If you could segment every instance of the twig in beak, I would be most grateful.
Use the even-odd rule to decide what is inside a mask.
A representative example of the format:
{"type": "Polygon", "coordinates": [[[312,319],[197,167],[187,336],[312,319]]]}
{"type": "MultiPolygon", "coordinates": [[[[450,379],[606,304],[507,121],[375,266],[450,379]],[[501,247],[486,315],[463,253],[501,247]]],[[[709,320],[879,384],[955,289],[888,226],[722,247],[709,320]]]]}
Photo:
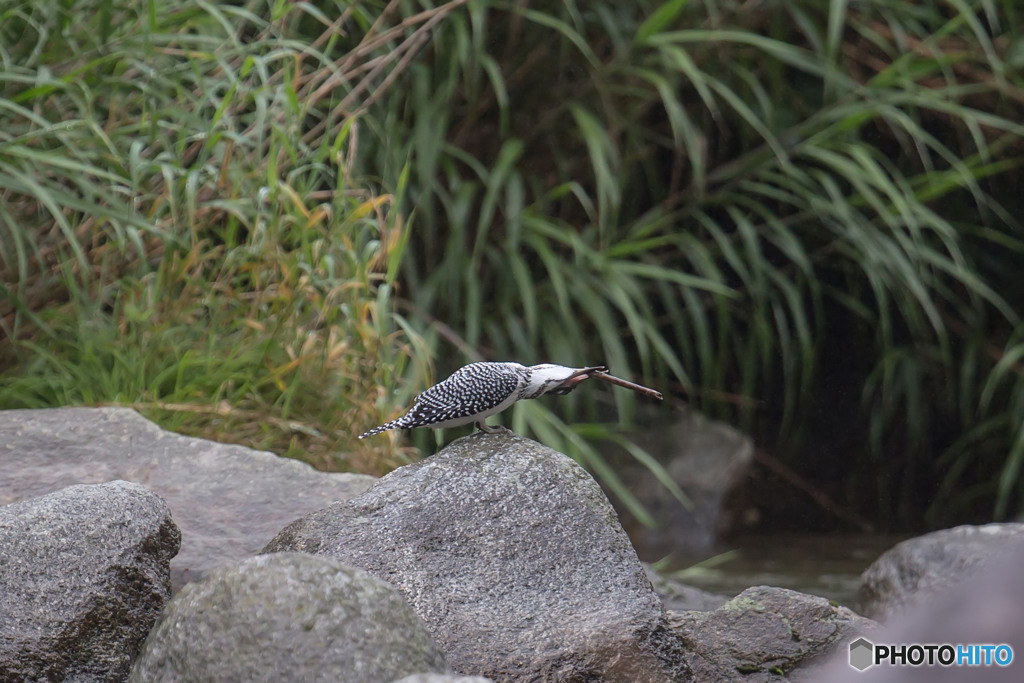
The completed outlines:
{"type": "Polygon", "coordinates": [[[582,368],[571,375],[563,382],[562,386],[566,386],[571,384],[575,384],[588,378],[593,374],[607,372],[607,366],[594,366],[592,367],[582,368]]]}
{"type": "Polygon", "coordinates": [[[597,370],[588,376],[597,378],[622,387],[630,389],[636,392],[659,400],[663,400],[662,394],[658,391],[608,374],[606,370],[597,370]]]}
{"type": "Polygon", "coordinates": [[[595,366],[580,369],[574,372],[559,384],[557,389],[554,390],[555,393],[564,395],[574,390],[579,383],[587,379],[595,373],[604,372],[607,370],[606,366],[595,366]]]}

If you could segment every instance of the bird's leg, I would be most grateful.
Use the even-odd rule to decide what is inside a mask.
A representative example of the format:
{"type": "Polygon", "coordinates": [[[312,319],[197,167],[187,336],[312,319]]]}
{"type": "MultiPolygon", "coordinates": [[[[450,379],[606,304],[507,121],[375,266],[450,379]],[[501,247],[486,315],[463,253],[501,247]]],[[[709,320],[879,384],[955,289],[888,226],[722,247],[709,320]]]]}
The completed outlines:
{"type": "Polygon", "coordinates": [[[480,419],[476,423],[480,430],[488,434],[511,433],[511,430],[502,426],[492,426],[487,424],[484,419],[480,419]]]}

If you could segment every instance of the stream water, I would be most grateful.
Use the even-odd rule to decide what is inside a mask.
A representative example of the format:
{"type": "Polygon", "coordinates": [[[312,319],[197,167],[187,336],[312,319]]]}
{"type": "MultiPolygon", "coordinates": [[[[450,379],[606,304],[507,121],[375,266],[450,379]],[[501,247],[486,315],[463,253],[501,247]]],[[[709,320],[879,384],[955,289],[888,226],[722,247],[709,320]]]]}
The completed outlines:
{"type": "Polygon", "coordinates": [[[897,536],[786,535],[782,536],[752,536],[734,539],[718,554],[694,564],[670,563],[662,571],[686,584],[716,593],[732,596],[751,586],[768,585],[787,588],[828,598],[848,607],[855,607],[860,574],[884,552],[907,537],[897,536]]]}

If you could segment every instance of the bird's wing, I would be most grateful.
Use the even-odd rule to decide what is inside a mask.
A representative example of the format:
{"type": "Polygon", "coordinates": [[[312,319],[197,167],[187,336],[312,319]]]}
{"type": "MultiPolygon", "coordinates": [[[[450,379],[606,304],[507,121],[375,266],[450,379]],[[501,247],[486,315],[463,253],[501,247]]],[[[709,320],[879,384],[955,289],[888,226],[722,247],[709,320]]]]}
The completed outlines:
{"type": "Polygon", "coordinates": [[[436,416],[434,420],[453,419],[474,415],[496,407],[518,388],[519,379],[515,372],[499,372],[466,366],[457,371],[445,380],[427,389],[418,395],[412,408],[409,412],[409,417],[436,416]]]}

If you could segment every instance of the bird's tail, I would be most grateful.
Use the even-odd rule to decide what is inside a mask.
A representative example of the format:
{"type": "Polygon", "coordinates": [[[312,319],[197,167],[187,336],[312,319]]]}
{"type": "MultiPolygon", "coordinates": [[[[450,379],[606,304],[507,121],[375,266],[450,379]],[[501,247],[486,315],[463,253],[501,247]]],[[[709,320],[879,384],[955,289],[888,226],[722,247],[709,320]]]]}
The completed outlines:
{"type": "Polygon", "coordinates": [[[358,436],[358,438],[361,439],[394,429],[401,426],[401,420],[393,420],[372,429],[358,436]]]}

